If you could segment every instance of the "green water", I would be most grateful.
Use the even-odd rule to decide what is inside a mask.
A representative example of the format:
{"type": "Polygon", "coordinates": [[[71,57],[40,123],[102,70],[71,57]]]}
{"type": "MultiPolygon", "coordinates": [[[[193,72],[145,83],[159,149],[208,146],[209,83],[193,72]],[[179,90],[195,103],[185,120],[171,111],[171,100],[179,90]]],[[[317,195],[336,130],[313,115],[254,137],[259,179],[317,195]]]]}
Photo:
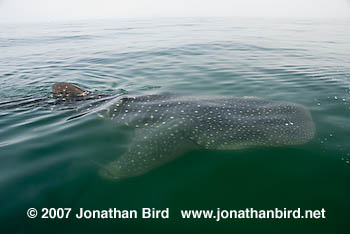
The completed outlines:
{"type": "Polygon", "coordinates": [[[125,20],[86,21],[40,24],[0,25],[0,233],[180,233],[348,233],[350,216],[350,121],[350,20],[335,20],[189,19],[149,19],[125,20]],[[130,136],[110,121],[99,118],[93,114],[67,121],[74,113],[57,105],[21,105],[11,109],[5,102],[20,103],[19,99],[29,97],[35,100],[42,98],[50,100],[50,86],[57,81],[74,82],[89,90],[106,93],[125,92],[132,94],[160,94],[171,93],[188,96],[255,96],[278,101],[287,101],[302,104],[311,111],[317,130],[315,138],[307,144],[293,147],[263,148],[233,151],[210,151],[202,150],[189,153],[180,158],[145,175],[120,181],[111,181],[100,177],[95,162],[105,163],[114,160],[125,152],[130,142],[130,136]],[[67,219],[29,219],[25,212],[32,207],[40,210],[44,207],[69,207],[76,211],[80,208],[89,209],[138,209],[152,207],[159,209],[170,208],[170,219],[137,219],[77,220],[71,217],[67,219]],[[181,219],[180,209],[218,209],[261,209],[326,209],[326,219],[228,219],[217,222],[210,219],[181,219]]]}

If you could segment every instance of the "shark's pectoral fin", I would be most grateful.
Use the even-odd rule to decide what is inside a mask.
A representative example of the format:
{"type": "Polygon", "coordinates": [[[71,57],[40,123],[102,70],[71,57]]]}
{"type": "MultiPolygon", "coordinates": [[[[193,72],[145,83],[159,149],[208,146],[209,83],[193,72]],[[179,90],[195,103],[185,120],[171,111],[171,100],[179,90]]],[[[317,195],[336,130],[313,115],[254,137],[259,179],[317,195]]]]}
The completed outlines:
{"type": "Polygon", "coordinates": [[[167,125],[160,126],[151,126],[148,128],[137,129],[135,132],[135,136],[127,152],[116,160],[105,166],[103,170],[100,171],[101,175],[108,178],[117,179],[131,177],[141,175],[170,161],[171,161],[189,151],[197,148],[198,146],[191,141],[186,135],[182,128],[172,128],[167,125]]]}

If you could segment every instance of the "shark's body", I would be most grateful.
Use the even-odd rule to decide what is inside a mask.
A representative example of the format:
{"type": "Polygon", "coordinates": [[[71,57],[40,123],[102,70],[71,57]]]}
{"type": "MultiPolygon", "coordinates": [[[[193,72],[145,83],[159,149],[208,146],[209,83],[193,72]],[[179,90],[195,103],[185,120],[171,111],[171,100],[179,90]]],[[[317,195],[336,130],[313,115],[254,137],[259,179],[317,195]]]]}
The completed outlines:
{"type": "MultiPolygon", "coordinates": [[[[114,121],[119,125],[126,125],[135,132],[127,151],[109,164],[101,166],[101,174],[107,178],[118,179],[138,176],[162,165],[180,156],[189,151],[198,149],[221,150],[229,150],[242,149],[250,147],[268,147],[296,145],[305,143],[312,139],[315,133],[315,127],[310,113],[304,106],[292,103],[270,101],[254,97],[243,98],[227,97],[186,97],[157,95],[129,96],[121,94],[115,95],[96,95],[77,86],[69,83],[57,83],[52,86],[52,92],[55,98],[53,104],[64,103],[66,109],[78,110],[78,114],[71,117],[69,119],[80,117],[92,111],[105,118],[114,121]]],[[[27,98],[16,101],[5,102],[0,105],[1,108],[17,107],[21,105],[36,105],[41,102],[48,105],[52,103],[38,99],[27,98]]]]}
{"type": "Polygon", "coordinates": [[[300,105],[286,102],[275,102],[257,98],[209,97],[204,98],[150,95],[135,97],[121,97],[108,107],[103,116],[135,129],[135,135],[127,152],[103,168],[102,174],[110,178],[119,179],[143,174],[192,150],[199,149],[228,150],[241,149],[257,146],[283,146],[304,144],[314,137],[315,127],[309,111],[300,105]]]}

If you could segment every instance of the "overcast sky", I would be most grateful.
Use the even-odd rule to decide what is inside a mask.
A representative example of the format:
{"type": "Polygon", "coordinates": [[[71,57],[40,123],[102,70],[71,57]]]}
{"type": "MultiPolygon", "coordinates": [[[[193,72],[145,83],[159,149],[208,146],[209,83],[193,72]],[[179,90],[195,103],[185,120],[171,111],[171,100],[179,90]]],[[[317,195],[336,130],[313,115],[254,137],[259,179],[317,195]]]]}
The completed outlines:
{"type": "Polygon", "coordinates": [[[174,17],[178,16],[195,17],[211,17],[215,16],[232,17],[350,17],[350,0],[0,0],[0,22],[34,21],[67,20],[76,19],[104,18],[121,17],[174,17]]]}

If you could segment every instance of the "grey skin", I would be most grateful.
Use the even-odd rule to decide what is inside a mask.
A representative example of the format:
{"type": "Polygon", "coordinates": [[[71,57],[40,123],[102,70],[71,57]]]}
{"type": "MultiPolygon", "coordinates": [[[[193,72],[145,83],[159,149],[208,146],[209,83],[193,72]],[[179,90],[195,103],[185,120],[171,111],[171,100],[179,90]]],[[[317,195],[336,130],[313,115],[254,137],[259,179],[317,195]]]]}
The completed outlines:
{"type": "Polygon", "coordinates": [[[185,153],[197,149],[220,150],[234,150],[255,147],[270,147],[300,145],[309,141],[315,136],[315,126],[310,113],[304,106],[292,103],[270,101],[254,97],[239,98],[229,97],[186,97],[153,95],[143,96],[127,96],[123,95],[112,100],[106,109],[102,112],[101,116],[117,122],[121,125],[126,125],[134,130],[134,137],[126,153],[108,164],[101,166],[100,174],[106,178],[117,179],[139,176],[181,156],[185,153]]]}

